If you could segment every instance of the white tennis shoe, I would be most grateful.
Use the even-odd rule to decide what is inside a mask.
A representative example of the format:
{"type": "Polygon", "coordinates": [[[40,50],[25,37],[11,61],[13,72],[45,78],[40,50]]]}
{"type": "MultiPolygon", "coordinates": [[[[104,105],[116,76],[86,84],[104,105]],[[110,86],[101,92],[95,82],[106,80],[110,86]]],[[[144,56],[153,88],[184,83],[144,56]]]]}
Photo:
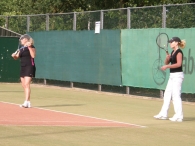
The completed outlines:
{"type": "Polygon", "coordinates": [[[24,108],[28,108],[28,105],[26,104],[21,104],[20,107],[24,108]]]}
{"type": "Polygon", "coordinates": [[[177,118],[173,117],[168,119],[171,121],[174,122],[180,122],[184,121],[180,118],[177,118]]]}
{"type": "Polygon", "coordinates": [[[168,117],[164,117],[160,115],[155,115],[154,117],[155,119],[166,120],[167,118],[168,117]]]}
{"type": "Polygon", "coordinates": [[[25,108],[31,108],[31,104],[28,100],[28,102],[25,101],[24,103],[20,105],[20,107],[25,108]]]}
{"type": "Polygon", "coordinates": [[[31,104],[32,103],[28,102],[28,108],[31,108],[31,104]]]}

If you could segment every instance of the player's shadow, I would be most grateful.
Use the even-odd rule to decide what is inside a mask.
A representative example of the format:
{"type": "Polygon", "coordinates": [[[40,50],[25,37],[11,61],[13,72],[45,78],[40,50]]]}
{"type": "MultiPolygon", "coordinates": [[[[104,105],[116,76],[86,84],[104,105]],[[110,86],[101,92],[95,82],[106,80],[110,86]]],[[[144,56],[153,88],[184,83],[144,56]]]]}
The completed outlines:
{"type": "Polygon", "coordinates": [[[1,92],[25,92],[23,91],[0,91],[1,92]]]}
{"type": "Polygon", "coordinates": [[[104,130],[108,129],[109,131],[110,127],[106,127],[96,128],[91,127],[89,128],[80,129],[76,130],[78,129],[74,130],[75,129],[71,130],[73,129],[69,130],[65,130],[61,128],[59,131],[55,132],[56,131],[50,132],[46,132],[44,131],[40,133],[28,133],[30,134],[21,133],[20,135],[16,134],[18,135],[13,135],[13,134],[8,136],[2,135],[0,135],[0,139],[6,139],[21,138],[28,137],[37,136],[41,136],[45,135],[47,136],[49,135],[62,134],[78,133],[89,132],[93,132],[102,131],[102,129],[106,129],[104,130]]]}
{"type": "Polygon", "coordinates": [[[184,121],[195,121],[195,117],[184,117],[184,121]]]}
{"type": "Polygon", "coordinates": [[[40,106],[35,106],[37,107],[41,107],[39,108],[46,107],[57,107],[70,106],[83,106],[85,104],[62,104],[58,105],[48,105],[40,106]]]}

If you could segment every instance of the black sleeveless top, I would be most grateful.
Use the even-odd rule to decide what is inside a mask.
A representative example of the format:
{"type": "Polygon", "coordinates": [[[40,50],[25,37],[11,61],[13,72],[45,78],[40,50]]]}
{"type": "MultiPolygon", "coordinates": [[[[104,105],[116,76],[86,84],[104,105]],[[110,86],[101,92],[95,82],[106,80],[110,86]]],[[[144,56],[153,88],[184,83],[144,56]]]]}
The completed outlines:
{"type": "MultiPolygon", "coordinates": [[[[175,53],[173,54],[174,51],[171,52],[171,56],[170,60],[171,64],[176,64],[177,62],[177,54],[180,53],[182,54],[182,61],[183,59],[183,51],[182,53],[181,49],[177,49],[175,53]]],[[[170,68],[170,73],[178,72],[182,72],[182,64],[180,67],[176,68],[170,68]]]]}
{"type": "MultiPolygon", "coordinates": [[[[34,58],[31,57],[30,52],[28,48],[29,47],[24,47],[20,48],[20,53],[19,54],[21,65],[22,66],[35,66],[34,58]]],[[[36,48],[34,46],[31,47],[36,48]]]]}

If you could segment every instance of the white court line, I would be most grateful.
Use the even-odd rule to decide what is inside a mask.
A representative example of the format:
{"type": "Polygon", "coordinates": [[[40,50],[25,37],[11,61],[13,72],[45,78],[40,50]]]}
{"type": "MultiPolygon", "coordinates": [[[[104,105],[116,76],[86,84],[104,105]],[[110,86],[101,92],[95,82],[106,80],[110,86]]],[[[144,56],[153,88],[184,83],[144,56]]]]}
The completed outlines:
{"type": "MultiPolygon", "coordinates": [[[[87,122],[73,121],[44,121],[46,120],[40,121],[35,121],[31,120],[33,121],[27,120],[16,120],[18,121],[14,121],[14,123],[26,122],[31,123],[31,122],[36,123],[43,123],[47,122],[48,123],[53,123],[53,122],[57,123],[55,122],[60,123],[71,123],[69,122],[74,123],[81,123],[81,124],[85,123],[92,124],[94,123],[97,124],[95,123],[104,124],[112,123],[108,121],[109,122],[87,122]]],[[[11,121],[12,123],[12,120],[0,120],[0,122],[10,122],[11,121]]]]}
{"type": "MultiPolygon", "coordinates": [[[[89,116],[77,114],[65,112],[53,110],[47,109],[36,107],[31,107],[34,108],[39,109],[47,111],[50,111],[58,113],[62,113],[72,115],[83,117],[94,119],[102,120],[110,122],[115,123],[123,124],[131,126],[135,126],[143,128],[146,128],[146,126],[139,125],[135,124],[128,123],[116,121],[115,120],[111,120],[100,118],[89,116]]],[[[19,104],[12,103],[1,101],[0,102],[8,104],[17,105],[19,106],[19,104]]]]}

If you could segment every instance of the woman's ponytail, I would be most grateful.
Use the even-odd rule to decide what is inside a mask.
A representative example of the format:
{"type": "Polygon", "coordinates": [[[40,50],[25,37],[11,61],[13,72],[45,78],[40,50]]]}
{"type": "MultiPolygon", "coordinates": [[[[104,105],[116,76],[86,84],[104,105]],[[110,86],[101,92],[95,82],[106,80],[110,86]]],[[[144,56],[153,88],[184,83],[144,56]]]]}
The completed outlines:
{"type": "Polygon", "coordinates": [[[186,41],[184,40],[180,40],[182,41],[178,43],[178,46],[182,49],[184,49],[186,45],[186,41]]]}

